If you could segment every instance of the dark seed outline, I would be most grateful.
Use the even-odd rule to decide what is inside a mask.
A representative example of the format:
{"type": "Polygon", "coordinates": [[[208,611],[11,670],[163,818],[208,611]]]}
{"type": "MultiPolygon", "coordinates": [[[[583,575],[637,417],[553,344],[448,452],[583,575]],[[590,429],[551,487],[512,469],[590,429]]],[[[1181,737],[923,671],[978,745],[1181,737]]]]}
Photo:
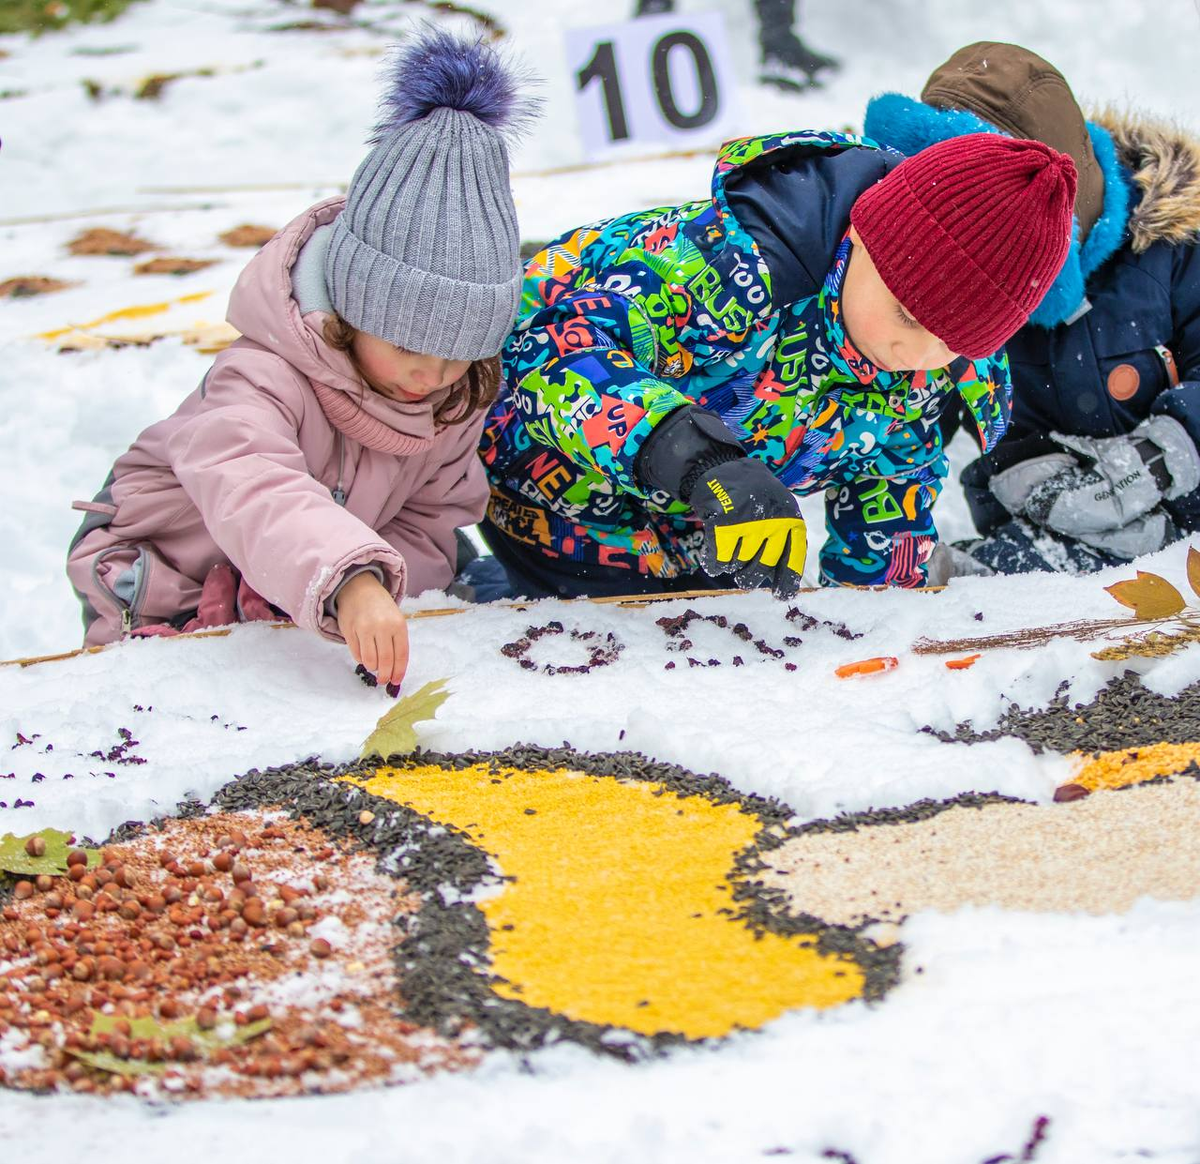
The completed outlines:
{"type": "Polygon", "coordinates": [[[1070,701],[1068,680],[1061,683],[1047,708],[1027,710],[1012,702],[994,728],[977,731],[970,720],[961,722],[950,732],[924,725],[920,730],[946,743],[976,743],[1014,737],[1023,740],[1036,755],[1047,751],[1062,754],[1077,751],[1093,754],[1161,743],[1200,743],[1200,682],[1193,683],[1171,698],[1146,689],[1138,673],[1128,669],[1123,675],[1112,679],[1090,701],[1075,703],[1070,701]]]}
{"type": "Polygon", "coordinates": [[[588,663],[569,665],[544,664],[540,666],[527,656],[535,642],[548,635],[558,635],[566,633],[563,623],[555,619],[545,624],[528,627],[522,637],[500,646],[500,653],[506,657],[514,658],[524,670],[539,670],[547,675],[564,674],[587,674],[593,669],[615,663],[625,648],[625,644],[612,633],[593,630],[584,631],[576,628],[570,630],[569,637],[572,642],[590,642],[604,635],[603,643],[589,647],[588,663]]]}
{"type": "MultiPolygon", "coordinates": [[[[629,1063],[657,1056],[679,1045],[715,1045],[721,1039],[693,1039],[675,1031],[644,1035],[618,1026],[571,1019],[545,1008],[501,997],[492,988],[498,977],[490,973],[490,932],[483,914],[468,898],[478,889],[501,881],[486,853],[460,829],[441,824],[387,798],[372,795],[339,778],[365,776],[384,766],[399,770],[437,764],[452,770],[485,764],[501,779],[504,769],[580,771],[595,776],[660,784],[654,795],[699,796],[714,804],[733,804],[762,825],[750,845],[736,856],[729,878],[734,906],[729,920],[745,922],[754,932],[809,937],[819,954],[853,958],[864,974],[863,1000],[875,1004],[899,981],[903,944],[879,947],[850,928],[783,911],[783,894],[765,889],[754,877],[762,867],[760,853],[781,844],[793,811],[780,801],[738,791],[721,775],[704,775],[633,752],[591,753],[521,744],[499,752],[422,753],[338,766],[312,759],[264,770],[253,769],[216,791],[211,805],[228,811],[279,807],[332,836],[376,853],[378,871],[402,880],[421,899],[420,909],[394,921],[404,935],[393,951],[406,1019],[458,1039],[473,1029],[484,1046],[526,1053],[566,1040],[629,1063]],[[367,808],[375,817],[365,826],[358,817],[367,808]],[[451,890],[452,903],[445,901],[442,888],[451,890]]],[[[164,822],[162,817],[148,825],[130,821],[116,829],[104,843],[124,841],[164,822]]],[[[208,806],[190,799],[172,816],[203,816],[208,806]]]]}

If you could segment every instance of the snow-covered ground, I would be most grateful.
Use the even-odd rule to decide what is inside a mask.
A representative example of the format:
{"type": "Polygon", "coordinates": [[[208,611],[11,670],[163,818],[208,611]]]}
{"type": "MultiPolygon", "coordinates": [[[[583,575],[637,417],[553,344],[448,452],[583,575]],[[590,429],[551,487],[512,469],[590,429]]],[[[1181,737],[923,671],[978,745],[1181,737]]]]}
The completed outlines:
{"type": "MultiPolygon", "coordinates": [[[[1193,1164],[1200,1156],[1194,1049],[1200,1036],[1200,903],[1142,902],[1129,915],[1094,918],[974,910],[907,921],[904,982],[879,1005],[793,1013],[762,1032],[631,1069],[565,1048],[536,1056],[531,1073],[501,1054],[475,1074],[365,1095],[150,1111],[137,1102],[0,1094],[0,1156],[119,1153],[179,1161],[463,1162],[750,1161],[777,1155],[814,1164],[833,1148],[864,1164],[959,1164],[1019,1153],[1039,1115],[1051,1120],[1037,1164],[1086,1164],[1137,1159],[1193,1164]]],[[[227,294],[248,254],[219,244],[217,234],[243,222],[279,225],[350,177],[373,112],[380,47],[424,9],[412,4],[364,2],[355,17],[377,25],[323,33],[267,30],[314,13],[276,0],[145,0],[116,22],[33,40],[0,37],[0,91],[26,94],[0,100],[0,279],[31,273],[80,282],[63,293],[0,303],[0,541],[3,560],[0,658],[67,650],[79,642],[78,612],[61,567],[77,518],[70,500],[91,496],[130,439],[194,388],[208,359],[175,339],[118,350],[60,354],[38,334],[93,321],[119,309],[200,296],[154,317],[99,326],[99,332],[220,322],[227,294]],[[64,246],[80,229],[100,225],[141,233],[168,254],[221,260],[193,276],[132,276],[133,259],[69,257],[64,246]],[[129,96],[147,74],[217,69],[169,83],[157,102],[129,96]],[[84,80],[112,93],[93,101],[84,80]]],[[[817,628],[781,662],[665,671],[667,639],[654,621],[669,610],[550,606],[529,613],[486,609],[413,622],[410,686],[447,676],[453,695],[421,737],[432,749],[499,748],[519,740],[595,750],[629,747],[785,800],[801,819],[981,789],[1046,801],[1070,764],[1010,740],[967,748],[939,743],[919,727],[992,722],[1009,700],[1045,704],[1064,677],[1084,700],[1121,666],[1094,661],[1083,643],[989,653],[966,672],[908,652],[916,638],[983,634],[1118,611],[1101,588],[1129,570],[1082,579],[961,580],[942,595],[831,592],[800,596],[799,607],[865,634],[852,643],[817,628]],[[579,677],[524,672],[498,648],[548,618],[614,633],[626,646],[616,664],[579,677]],[[900,668],[879,678],[838,682],[835,665],[880,653],[901,657],[900,668]]],[[[94,836],[212,791],[240,772],[318,754],[331,762],[351,759],[388,701],[360,685],[344,650],[297,631],[247,627],[224,639],[139,643],[65,662],[0,669],[0,741],[41,735],[0,764],[0,832],[63,825],[94,836]],[[106,774],[86,757],[117,742],[118,728],[133,729],[144,764],[106,774]]],[[[948,0],[807,0],[805,36],[846,65],[823,92],[791,99],[746,82],[740,95],[743,130],[858,124],[866,97],[887,87],[916,93],[926,72],[959,45],[975,39],[1017,39],[1056,61],[1084,98],[1127,100],[1188,122],[1200,112],[1193,81],[1200,17],[1192,3],[969,6],[948,0]]],[[[510,29],[509,43],[546,78],[547,118],[513,158],[524,237],[537,239],[605,214],[702,195],[712,158],[630,160],[601,169],[539,174],[582,162],[561,46],[564,27],[613,22],[625,11],[560,0],[484,6],[510,29]]],[[[705,602],[777,645],[796,630],[767,596],[705,602]]],[[[1143,667],[1150,686],[1169,693],[1200,677],[1200,647],[1143,667]]],[[[746,78],[754,66],[744,0],[722,0],[746,78]]],[[[715,627],[698,628],[696,654],[730,660],[733,641],[715,627]]],[[[964,510],[951,489],[939,506],[939,525],[952,538],[968,531],[964,510]]],[[[1144,563],[1184,586],[1182,546],[1144,563]]],[[[539,661],[567,660],[561,638],[538,642],[539,661]]]]}

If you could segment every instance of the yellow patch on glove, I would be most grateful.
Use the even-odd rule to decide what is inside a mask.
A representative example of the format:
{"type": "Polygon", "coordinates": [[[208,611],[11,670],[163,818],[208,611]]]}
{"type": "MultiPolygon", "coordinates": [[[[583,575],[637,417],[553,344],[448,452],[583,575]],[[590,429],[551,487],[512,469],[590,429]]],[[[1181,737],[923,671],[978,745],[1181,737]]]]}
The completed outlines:
{"type": "Polygon", "coordinates": [[[749,562],[755,560],[767,567],[775,567],[787,551],[787,567],[797,574],[803,573],[807,549],[806,525],[801,517],[764,519],[718,526],[715,530],[715,549],[718,560],[727,564],[734,561],[749,562]]]}

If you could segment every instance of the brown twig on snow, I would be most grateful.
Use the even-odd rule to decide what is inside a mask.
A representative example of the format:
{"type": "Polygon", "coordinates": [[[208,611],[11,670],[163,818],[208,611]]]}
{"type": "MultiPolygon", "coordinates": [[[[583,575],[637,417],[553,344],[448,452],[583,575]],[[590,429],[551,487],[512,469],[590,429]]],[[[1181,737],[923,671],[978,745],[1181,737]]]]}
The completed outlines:
{"type": "Polygon", "coordinates": [[[1008,647],[1024,648],[1040,645],[1058,638],[1065,638],[1083,641],[1098,636],[1108,630],[1139,625],[1141,621],[1133,617],[1101,620],[1081,620],[1044,627],[1024,628],[1020,630],[988,636],[947,640],[917,639],[912,648],[917,655],[939,655],[1008,647]]]}

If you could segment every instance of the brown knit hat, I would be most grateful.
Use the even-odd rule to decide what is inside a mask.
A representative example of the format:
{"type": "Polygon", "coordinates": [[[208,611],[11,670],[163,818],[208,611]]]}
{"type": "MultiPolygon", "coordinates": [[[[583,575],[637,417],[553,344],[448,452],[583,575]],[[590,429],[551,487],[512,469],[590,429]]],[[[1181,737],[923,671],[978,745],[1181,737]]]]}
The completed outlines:
{"type": "Polygon", "coordinates": [[[1072,157],[1079,177],[1075,207],[1081,245],[1104,209],[1104,177],[1093,151],[1084,116],[1065,78],[1052,64],[1022,46],[997,42],[978,42],[961,48],[931,73],[920,96],[922,101],[937,108],[969,111],[1016,138],[1039,140],[1072,157]]]}
{"type": "Polygon", "coordinates": [[[1076,181],[1073,159],[1038,141],[1014,139],[992,133],[962,135],[936,144],[908,158],[858,197],[851,210],[851,220],[885,285],[918,322],[957,353],[976,360],[997,351],[1023,326],[1061,269],[1070,248],[1076,181]]]}

